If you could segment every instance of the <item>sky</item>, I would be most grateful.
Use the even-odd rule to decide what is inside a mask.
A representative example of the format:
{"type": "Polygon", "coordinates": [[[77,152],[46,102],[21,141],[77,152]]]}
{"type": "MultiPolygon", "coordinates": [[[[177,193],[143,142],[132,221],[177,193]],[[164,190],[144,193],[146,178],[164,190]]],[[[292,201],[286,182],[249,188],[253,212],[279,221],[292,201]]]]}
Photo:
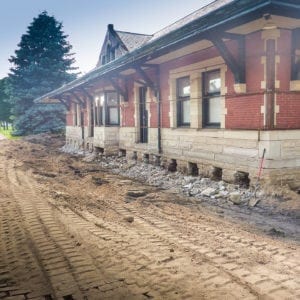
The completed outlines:
{"type": "Polygon", "coordinates": [[[63,31],[69,36],[68,40],[73,47],[72,51],[75,55],[76,62],[74,66],[83,74],[94,68],[97,62],[108,24],[114,24],[114,28],[117,30],[127,31],[139,33],[152,34],[169,25],[177,20],[210,3],[213,0],[0,0],[0,79],[6,76],[12,66],[8,61],[18,47],[22,35],[26,33],[27,29],[33,18],[45,10],[63,24],[63,31]]]}

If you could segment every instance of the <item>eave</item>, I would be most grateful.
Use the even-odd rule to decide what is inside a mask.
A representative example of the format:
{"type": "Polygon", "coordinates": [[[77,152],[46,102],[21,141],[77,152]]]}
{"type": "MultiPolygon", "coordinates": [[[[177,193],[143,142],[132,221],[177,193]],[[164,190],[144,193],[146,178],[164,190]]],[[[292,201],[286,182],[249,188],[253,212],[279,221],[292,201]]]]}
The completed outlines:
{"type": "Polygon", "coordinates": [[[221,38],[223,32],[226,37],[226,31],[260,18],[266,13],[292,17],[298,19],[300,14],[300,6],[298,0],[288,0],[284,1],[274,0],[236,0],[189,23],[181,27],[147,43],[141,47],[105,65],[99,67],[93,70],[81,77],[35,100],[37,102],[47,98],[54,98],[71,90],[75,90],[91,82],[99,80],[103,77],[116,76],[121,72],[129,69],[133,69],[159,57],[181,48],[189,44],[202,40],[207,40],[214,41],[214,36],[221,38]]]}

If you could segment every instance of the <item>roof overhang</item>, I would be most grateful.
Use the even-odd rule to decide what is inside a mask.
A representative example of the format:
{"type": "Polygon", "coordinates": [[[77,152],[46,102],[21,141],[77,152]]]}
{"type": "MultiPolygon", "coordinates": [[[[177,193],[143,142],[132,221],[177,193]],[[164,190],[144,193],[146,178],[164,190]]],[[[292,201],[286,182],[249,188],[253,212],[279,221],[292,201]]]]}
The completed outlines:
{"type": "Polygon", "coordinates": [[[67,92],[87,85],[94,82],[112,75],[121,74],[130,74],[135,69],[137,65],[142,65],[149,62],[155,62],[160,63],[159,58],[175,52],[203,40],[208,40],[215,35],[219,37],[226,32],[235,32],[235,28],[242,28],[244,24],[256,22],[261,22],[263,15],[268,13],[280,17],[287,17],[296,19],[295,24],[299,24],[300,7],[299,0],[235,0],[183,26],[145,44],[141,47],[107,64],[92,70],[83,76],[43,96],[36,99],[35,102],[40,102],[46,98],[55,99],[59,96],[67,92]]]}

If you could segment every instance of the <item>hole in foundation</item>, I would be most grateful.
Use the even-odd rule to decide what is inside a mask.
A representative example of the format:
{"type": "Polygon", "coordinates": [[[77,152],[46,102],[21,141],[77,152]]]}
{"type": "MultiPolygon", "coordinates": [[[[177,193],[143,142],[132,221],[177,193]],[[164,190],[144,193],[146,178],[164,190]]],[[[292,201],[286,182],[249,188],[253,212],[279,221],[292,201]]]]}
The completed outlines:
{"type": "Polygon", "coordinates": [[[168,171],[172,172],[176,172],[177,170],[177,164],[176,159],[171,159],[171,160],[168,166],[168,171]]]}
{"type": "Polygon", "coordinates": [[[149,162],[149,154],[143,154],[143,162],[148,164],[149,162]]]}
{"type": "Polygon", "coordinates": [[[50,295],[46,295],[44,296],[45,300],[53,300],[52,296],[50,295]]]}
{"type": "Polygon", "coordinates": [[[71,296],[73,295],[67,295],[62,297],[64,298],[62,299],[67,300],[73,300],[75,299],[71,296]]]}
{"type": "Polygon", "coordinates": [[[119,149],[119,157],[126,157],[126,150],[124,149],[119,149]]]}
{"type": "Polygon", "coordinates": [[[137,151],[133,151],[132,158],[133,160],[137,160],[137,151]]]}
{"type": "Polygon", "coordinates": [[[188,175],[194,176],[198,176],[199,175],[199,171],[198,167],[196,163],[188,162],[188,175]]]}
{"type": "Polygon", "coordinates": [[[154,155],[153,158],[153,164],[156,166],[160,166],[161,162],[161,157],[157,155],[154,155]]]}
{"type": "Polygon", "coordinates": [[[222,168],[217,167],[213,167],[211,177],[212,181],[213,180],[219,181],[222,180],[222,168]]]}
{"type": "Polygon", "coordinates": [[[98,147],[94,147],[94,152],[95,150],[96,154],[103,154],[104,152],[104,148],[98,147]]]}
{"type": "Polygon", "coordinates": [[[239,185],[241,187],[248,188],[250,183],[249,174],[250,173],[239,171],[237,171],[234,175],[234,183],[239,185]]]}

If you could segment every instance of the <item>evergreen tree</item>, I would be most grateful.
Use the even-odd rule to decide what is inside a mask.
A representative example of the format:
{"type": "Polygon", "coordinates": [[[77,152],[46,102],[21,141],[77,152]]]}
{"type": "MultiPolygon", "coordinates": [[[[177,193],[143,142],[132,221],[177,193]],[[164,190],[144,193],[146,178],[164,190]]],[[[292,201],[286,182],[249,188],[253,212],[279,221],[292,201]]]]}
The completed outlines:
{"type": "Polygon", "coordinates": [[[14,122],[16,133],[22,135],[50,131],[55,131],[64,127],[64,107],[59,104],[35,104],[32,100],[70,81],[75,79],[76,74],[69,72],[77,68],[72,67],[74,61],[73,55],[70,51],[72,47],[66,40],[67,36],[62,32],[62,24],[56,21],[55,17],[47,15],[47,12],[43,12],[34,18],[27,31],[22,37],[14,56],[11,57],[9,61],[14,64],[9,75],[9,80],[11,88],[10,92],[11,96],[10,101],[13,107],[12,112],[15,118],[14,122]]]}
{"type": "Polygon", "coordinates": [[[4,78],[0,80],[0,123],[3,124],[7,123],[6,124],[11,122],[10,117],[11,113],[11,106],[9,102],[8,87],[8,78],[4,78]]]}

